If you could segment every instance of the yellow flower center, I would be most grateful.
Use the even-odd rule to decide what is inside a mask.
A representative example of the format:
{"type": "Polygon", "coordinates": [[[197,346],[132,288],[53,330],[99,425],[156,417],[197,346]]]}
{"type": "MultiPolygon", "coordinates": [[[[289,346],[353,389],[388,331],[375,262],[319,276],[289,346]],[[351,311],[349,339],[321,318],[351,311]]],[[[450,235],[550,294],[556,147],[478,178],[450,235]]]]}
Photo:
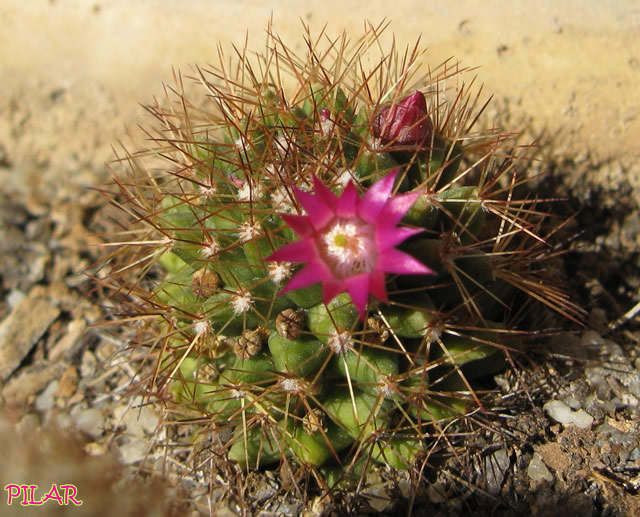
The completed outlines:
{"type": "Polygon", "coordinates": [[[375,265],[376,256],[373,232],[371,226],[360,221],[356,222],[338,219],[330,226],[328,231],[322,236],[321,243],[328,264],[337,276],[343,278],[365,272],[371,272],[375,265]]]}
{"type": "Polygon", "coordinates": [[[348,242],[348,238],[343,234],[336,234],[334,238],[334,243],[336,246],[344,248],[347,244],[348,242]]]}

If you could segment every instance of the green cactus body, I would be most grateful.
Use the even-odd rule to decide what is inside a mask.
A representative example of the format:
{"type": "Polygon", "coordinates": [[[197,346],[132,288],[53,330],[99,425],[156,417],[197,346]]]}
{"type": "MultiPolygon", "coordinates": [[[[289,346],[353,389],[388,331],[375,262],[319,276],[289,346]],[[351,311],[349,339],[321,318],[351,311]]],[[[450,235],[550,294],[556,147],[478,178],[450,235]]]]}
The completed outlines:
{"type": "Polygon", "coordinates": [[[384,429],[388,423],[389,415],[385,412],[389,405],[379,397],[377,397],[357,388],[350,390],[346,388],[336,388],[325,398],[323,406],[330,418],[348,432],[350,436],[356,440],[366,438],[380,429],[384,429]]]}
{"type": "Polygon", "coordinates": [[[424,444],[419,440],[414,438],[392,438],[387,441],[379,441],[375,443],[372,448],[372,459],[379,463],[385,464],[398,469],[404,470],[412,468],[418,454],[423,451],[424,444]]]}
{"type": "Polygon", "coordinates": [[[278,435],[281,433],[281,429],[276,425],[274,426],[269,426],[266,431],[263,427],[257,426],[249,430],[239,427],[234,437],[233,443],[229,449],[228,456],[231,460],[236,462],[246,468],[257,468],[264,465],[268,465],[278,461],[283,456],[282,441],[278,435]]]}
{"type": "Polygon", "coordinates": [[[172,394],[178,401],[186,403],[193,403],[204,406],[207,402],[211,390],[213,385],[208,383],[207,379],[200,379],[196,378],[198,370],[198,361],[196,358],[186,357],[180,366],[179,371],[179,380],[172,382],[170,389],[172,394]]]}
{"type": "Polygon", "coordinates": [[[504,166],[508,151],[494,158],[505,137],[464,133],[477,116],[464,102],[448,104],[435,94],[444,76],[405,82],[407,70],[381,68],[373,75],[339,68],[346,63],[359,63],[362,50],[332,47],[325,53],[282,62],[282,42],[275,37],[260,62],[266,69],[280,62],[278,74],[257,79],[252,72],[232,77],[224,66],[201,78],[214,98],[209,112],[180,101],[185,113],[154,110],[172,133],[166,145],[167,170],[155,172],[132,167],[130,184],[141,185],[138,199],[122,186],[144,224],[139,243],[124,248],[113,271],[147,271],[154,262],[152,288],[144,291],[140,277],[122,281],[145,319],[157,314],[159,324],[147,326],[154,337],[178,328],[160,356],[157,376],[169,384],[173,401],[205,421],[227,429],[227,456],[247,468],[256,468],[288,458],[323,469],[331,482],[366,467],[363,455],[396,468],[409,469],[427,443],[431,424],[463,417],[474,401],[457,393],[469,391],[470,381],[503,366],[503,336],[511,330],[506,322],[514,299],[538,298],[567,315],[580,312],[568,304],[558,306],[554,287],[527,280],[527,264],[538,264],[545,251],[532,233],[542,217],[530,200],[515,200],[516,155],[512,153],[511,166],[504,166]],[[271,260],[285,249],[290,257],[299,248],[300,262],[271,260]],[[281,74],[294,82],[293,90],[279,83],[281,74]],[[397,220],[397,229],[380,229],[390,220],[397,220]],[[219,373],[204,374],[205,366],[219,373]]]}
{"type": "Polygon", "coordinates": [[[376,392],[387,377],[397,375],[399,371],[399,361],[398,354],[390,351],[378,349],[373,347],[364,347],[361,349],[355,349],[353,352],[349,351],[333,357],[330,367],[339,377],[348,378],[353,383],[366,392],[376,392]]]}
{"type": "Polygon", "coordinates": [[[304,336],[295,340],[289,340],[276,333],[272,333],[269,337],[268,346],[276,368],[279,371],[297,375],[303,377],[311,375],[318,371],[327,358],[329,351],[323,342],[314,337],[308,336],[304,336]]]}
{"type": "Polygon", "coordinates": [[[297,426],[295,430],[287,440],[293,455],[301,460],[305,463],[317,466],[323,465],[327,460],[339,458],[339,453],[353,443],[353,437],[339,426],[332,422],[328,422],[326,429],[316,429],[311,432],[302,426],[297,426]]]}
{"type": "Polygon", "coordinates": [[[320,303],[310,308],[307,312],[307,324],[311,332],[319,339],[326,344],[336,332],[347,332],[351,330],[357,319],[357,315],[350,301],[349,296],[344,293],[338,296],[327,305],[320,303]]]}

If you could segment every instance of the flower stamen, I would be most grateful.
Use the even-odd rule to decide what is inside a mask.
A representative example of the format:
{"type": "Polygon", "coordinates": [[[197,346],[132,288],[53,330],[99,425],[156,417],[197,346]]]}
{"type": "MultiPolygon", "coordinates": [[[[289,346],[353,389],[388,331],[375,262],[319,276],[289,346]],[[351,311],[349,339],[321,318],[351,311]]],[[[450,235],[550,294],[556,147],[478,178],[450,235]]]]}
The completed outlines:
{"type": "Polygon", "coordinates": [[[361,273],[367,273],[372,271],[375,265],[376,257],[373,239],[373,231],[366,223],[360,224],[338,219],[322,237],[321,242],[329,263],[336,275],[342,278],[361,273]]]}

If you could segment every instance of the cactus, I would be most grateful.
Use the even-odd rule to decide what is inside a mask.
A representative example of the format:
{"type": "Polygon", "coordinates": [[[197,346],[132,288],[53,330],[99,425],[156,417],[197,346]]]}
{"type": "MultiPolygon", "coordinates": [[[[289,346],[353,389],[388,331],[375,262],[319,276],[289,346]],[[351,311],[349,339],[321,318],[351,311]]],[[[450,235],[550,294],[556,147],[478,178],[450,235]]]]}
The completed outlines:
{"type": "Polygon", "coordinates": [[[227,457],[248,470],[291,460],[333,481],[378,463],[402,469],[411,468],[428,447],[428,435],[479,407],[473,380],[503,368],[505,353],[516,348],[535,300],[575,320],[581,315],[559,288],[544,280],[544,262],[550,249],[541,231],[545,216],[532,196],[521,193],[526,182],[517,165],[528,148],[510,147],[509,136],[494,130],[482,132],[474,128],[484,107],[463,82],[464,70],[446,63],[417,78],[412,77],[422,56],[416,49],[399,60],[394,48],[367,67],[365,57],[376,51],[380,28],[371,27],[353,46],[344,37],[329,41],[325,48],[308,34],[308,54],[299,58],[272,32],[265,52],[253,63],[244,53],[232,72],[224,61],[215,69],[195,69],[209,96],[202,105],[192,104],[178,88],[170,91],[168,105],[149,108],[162,125],[154,139],[158,147],[124,157],[129,177],[116,177],[118,205],[132,217],[124,243],[109,259],[112,269],[110,284],[126,297],[126,321],[141,320],[135,350],[144,350],[150,373],[143,389],[192,423],[196,421],[216,430],[227,457]]]}

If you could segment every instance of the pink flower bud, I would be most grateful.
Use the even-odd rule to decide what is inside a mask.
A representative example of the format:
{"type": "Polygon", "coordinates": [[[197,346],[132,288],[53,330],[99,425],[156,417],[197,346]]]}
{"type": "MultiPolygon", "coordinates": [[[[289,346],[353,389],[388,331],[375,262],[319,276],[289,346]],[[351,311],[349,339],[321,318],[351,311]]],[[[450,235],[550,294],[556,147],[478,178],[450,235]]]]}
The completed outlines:
{"type": "Polygon", "coordinates": [[[416,91],[415,93],[403,99],[397,104],[390,104],[382,106],[376,114],[373,121],[373,132],[375,137],[380,139],[383,144],[391,143],[398,146],[419,146],[430,140],[433,129],[433,125],[427,113],[426,101],[422,92],[416,91]]]}

